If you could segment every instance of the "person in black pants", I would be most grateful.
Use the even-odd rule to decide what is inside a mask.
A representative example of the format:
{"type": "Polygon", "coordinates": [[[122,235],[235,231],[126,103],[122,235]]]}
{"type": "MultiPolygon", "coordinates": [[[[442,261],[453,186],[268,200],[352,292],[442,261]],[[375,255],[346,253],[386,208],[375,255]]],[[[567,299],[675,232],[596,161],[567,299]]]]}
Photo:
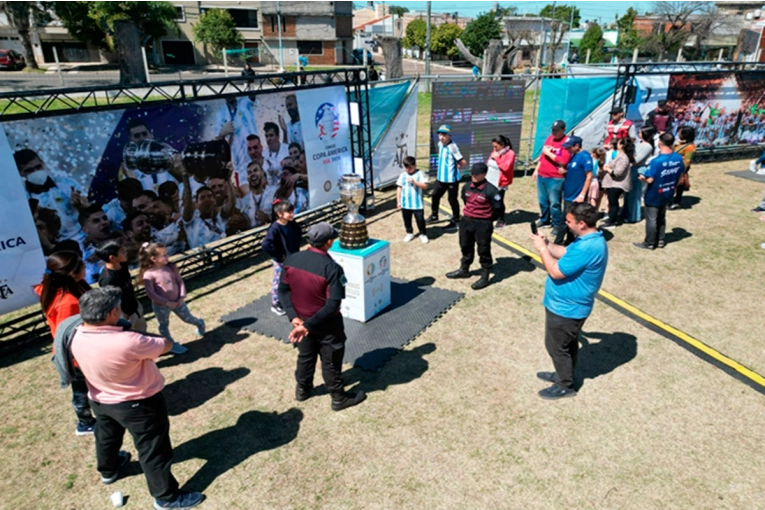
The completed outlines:
{"type": "Polygon", "coordinates": [[[493,232],[493,221],[498,218],[502,207],[502,199],[498,189],[486,180],[488,168],[485,163],[475,163],[471,169],[471,182],[464,185],[462,191],[462,198],[465,205],[459,227],[459,238],[462,255],[460,269],[446,274],[446,277],[451,279],[466,278],[470,277],[469,268],[473,261],[476,249],[478,254],[482,270],[480,279],[470,286],[475,290],[483,289],[489,285],[489,277],[493,262],[491,251],[491,240],[493,232]]]}
{"type": "Polygon", "coordinates": [[[148,335],[115,327],[122,316],[120,288],[108,286],[88,291],[79,299],[80,313],[84,324],[78,328],[71,341],[71,351],[86,379],[89,391],[90,403],[96,417],[95,431],[97,466],[103,485],[113,484],[120,477],[120,469],[130,461],[130,453],[120,450],[126,430],[130,432],[139,455],[139,459],[156,509],[171,508],[176,509],[193,508],[205,499],[202,493],[181,492],[177,481],[171,471],[173,452],[169,435],[169,422],[167,408],[162,392],[164,380],[154,360],[172,349],[172,342],[159,336],[148,335]]]}
{"type": "Polygon", "coordinates": [[[459,204],[457,196],[461,174],[461,170],[467,163],[463,157],[456,143],[454,143],[451,136],[452,130],[449,125],[441,125],[437,131],[439,141],[438,146],[437,172],[436,179],[431,196],[432,215],[426,220],[429,224],[438,221],[440,200],[448,191],[448,200],[452,210],[452,218],[444,229],[452,231],[458,229],[459,217],[459,204]]]}
{"type": "Polygon", "coordinates": [[[345,277],[342,267],[329,256],[328,251],[339,234],[328,222],[321,222],[310,227],[306,236],[310,245],[308,249],[289,255],[283,264],[283,270],[279,287],[279,299],[293,327],[289,335],[290,341],[298,346],[298,356],[296,372],[296,401],[306,401],[311,395],[317,358],[321,358],[322,372],[326,388],[332,396],[331,410],[338,411],[357,405],[367,399],[363,391],[354,394],[346,393],[341,375],[346,338],[343,320],[340,310],[341,301],[345,298],[345,277]]]}

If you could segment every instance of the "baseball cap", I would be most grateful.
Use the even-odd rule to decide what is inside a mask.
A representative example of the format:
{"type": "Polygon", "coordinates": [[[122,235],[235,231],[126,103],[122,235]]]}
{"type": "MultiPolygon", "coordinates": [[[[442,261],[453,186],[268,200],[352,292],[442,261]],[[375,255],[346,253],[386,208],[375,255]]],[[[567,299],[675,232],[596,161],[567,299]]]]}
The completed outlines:
{"type": "Polygon", "coordinates": [[[561,130],[565,131],[566,127],[565,121],[561,120],[557,120],[553,123],[552,128],[552,130],[561,130]]]}
{"type": "Polygon", "coordinates": [[[474,163],[472,166],[470,171],[471,175],[483,175],[487,174],[488,170],[488,168],[486,164],[482,163],[478,162],[480,163],[474,163]]]}
{"type": "Polygon", "coordinates": [[[339,237],[338,231],[333,226],[327,222],[321,222],[310,226],[305,237],[311,245],[318,246],[322,245],[331,239],[335,239],[339,237]]]}
{"type": "Polygon", "coordinates": [[[623,108],[619,106],[615,107],[610,111],[611,116],[612,115],[625,112],[624,111],[623,108]]]}
{"type": "Polygon", "coordinates": [[[569,136],[568,138],[562,145],[563,148],[569,148],[577,145],[581,147],[583,142],[581,137],[575,136],[569,136]]]}
{"type": "Polygon", "coordinates": [[[451,134],[452,130],[451,126],[447,125],[442,125],[438,128],[437,133],[450,134],[451,134]]]}

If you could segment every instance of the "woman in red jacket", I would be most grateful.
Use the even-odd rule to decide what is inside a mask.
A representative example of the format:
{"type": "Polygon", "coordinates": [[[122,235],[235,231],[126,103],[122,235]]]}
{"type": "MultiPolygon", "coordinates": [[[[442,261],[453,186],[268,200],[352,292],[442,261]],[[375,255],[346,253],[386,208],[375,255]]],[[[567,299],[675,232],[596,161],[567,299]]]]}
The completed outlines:
{"type": "Polygon", "coordinates": [[[504,197],[506,191],[513,179],[516,155],[512,149],[512,145],[509,139],[503,135],[499,135],[492,140],[493,151],[490,156],[487,165],[489,168],[489,174],[486,179],[498,188],[500,193],[502,206],[499,218],[495,225],[496,230],[505,226],[505,210],[504,197]],[[497,182],[493,182],[496,175],[497,182]]]}
{"type": "MultiPolygon", "coordinates": [[[[45,273],[41,284],[35,287],[35,291],[39,295],[42,308],[47,322],[54,337],[59,324],[64,320],[80,313],[79,302],[79,297],[91,289],[85,280],[85,264],[78,253],[67,251],[62,251],[51,254],[47,261],[45,273]]],[[[75,363],[75,374],[71,382],[73,395],[72,403],[78,418],[78,422],[75,433],[79,436],[94,434],[95,420],[91,412],[87,397],[88,390],[84,377],[75,363]]]]}

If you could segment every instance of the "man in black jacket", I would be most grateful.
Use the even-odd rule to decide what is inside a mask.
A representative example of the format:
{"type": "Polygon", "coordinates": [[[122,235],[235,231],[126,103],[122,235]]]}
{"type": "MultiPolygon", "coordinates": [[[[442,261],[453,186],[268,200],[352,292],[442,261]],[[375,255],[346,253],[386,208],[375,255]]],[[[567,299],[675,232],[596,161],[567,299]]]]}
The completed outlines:
{"type": "Polygon", "coordinates": [[[464,185],[461,194],[464,205],[462,218],[459,225],[459,240],[462,253],[460,269],[446,274],[447,279],[470,278],[469,267],[473,261],[477,245],[477,250],[482,270],[480,279],[470,286],[475,290],[483,289],[489,285],[489,277],[493,262],[491,252],[491,240],[493,232],[493,221],[498,218],[501,210],[502,199],[497,188],[486,180],[486,176],[488,169],[484,163],[475,163],[471,169],[471,182],[464,185]]]}
{"type": "Polygon", "coordinates": [[[657,103],[657,108],[648,113],[645,122],[645,126],[654,127],[660,135],[666,132],[671,132],[673,117],[672,113],[668,109],[666,100],[659,100],[657,103]]]}
{"type": "Polygon", "coordinates": [[[341,301],[345,298],[346,279],[342,267],[329,256],[328,251],[339,234],[327,221],[310,226],[306,236],[310,245],[308,249],[289,255],[283,265],[283,271],[279,288],[279,299],[293,327],[289,335],[290,341],[298,346],[296,400],[301,401],[310,399],[317,359],[321,358],[322,372],[326,388],[332,395],[331,408],[336,412],[356,405],[365,400],[366,396],[362,391],[355,394],[346,393],[341,375],[346,339],[343,320],[340,310],[341,301]]]}

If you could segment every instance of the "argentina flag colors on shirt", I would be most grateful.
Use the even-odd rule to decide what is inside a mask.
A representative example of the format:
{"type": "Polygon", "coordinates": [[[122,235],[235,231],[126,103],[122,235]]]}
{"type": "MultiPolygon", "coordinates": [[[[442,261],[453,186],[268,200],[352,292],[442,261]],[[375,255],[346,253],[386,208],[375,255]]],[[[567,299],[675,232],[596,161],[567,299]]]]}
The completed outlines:
{"type": "Polygon", "coordinates": [[[439,142],[438,172],[436,177],[439,181],[447,183],[456,182],[460,181],[460,172],[457,166],[457,162],[463,158],[457,146],[454,142],[450,142],[447,146],[439,142]]]}
{"type": "Polygon", "coordinates": [[[424,172],[418,170],[414,174],[409,174],[406,172],[402,172],[396,185],[402,188],[401,199],[401,209],[418,210],[424,210],[423,195],[423,190],[408,181],[407,178],[411,178],[417,182],[427,182],[428,180],[424,172]]]}

